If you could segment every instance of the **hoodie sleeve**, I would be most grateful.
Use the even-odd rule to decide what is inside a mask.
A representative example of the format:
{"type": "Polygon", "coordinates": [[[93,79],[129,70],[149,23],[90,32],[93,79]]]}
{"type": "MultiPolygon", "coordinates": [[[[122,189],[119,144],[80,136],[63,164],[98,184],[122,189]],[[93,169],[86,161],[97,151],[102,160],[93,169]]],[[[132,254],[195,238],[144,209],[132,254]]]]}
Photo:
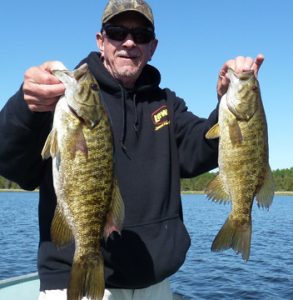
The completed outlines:
{"type": "Polygon", "coordinates": [[[175,137],[177,145],[180,164],[180,169],[181,177],[193,177],[216,168],[218,165],[217,161],[218,159],[218,139],[208,140],[205,137],[206,132],[218,121],[218,107],[213,111],[207,119],[198,117],[189,111],[184,101],[180,98],[176,97],[175,93],[171,92],[173,96],[174,120],[175,137]]]}
{"type": "Polygon", "coordinates": [[[0,113],[0,139],[1,143],[0,150],[0,175],[19,184],[23,189],[34,190],[39,184],[41,179],[43,167],[45,163],[41,157],[41,151],[51,126],[52,116],[50,112],[43,113],[31,112],[24,100],[22,86],[15,95],[11,97],[3,108],[0,113]]]}

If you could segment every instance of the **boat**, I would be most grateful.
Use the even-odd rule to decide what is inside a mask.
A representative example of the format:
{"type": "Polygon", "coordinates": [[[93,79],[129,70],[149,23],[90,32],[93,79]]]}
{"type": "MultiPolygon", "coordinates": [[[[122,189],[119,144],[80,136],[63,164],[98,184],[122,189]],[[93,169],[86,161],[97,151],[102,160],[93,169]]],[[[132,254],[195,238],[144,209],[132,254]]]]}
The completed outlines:
{"type": "Polygon", "coordinates": [[[17,299],[26,300],[37,300],[39,295],[39,287],[40,285],[38,275],[37,273],[30,273],[30,274],[14,277],[6,279],[0,281],[0,299],[19,300],[17,299]]]}
{"type": "MultiPolygon", "coordinates": [[[[8,279],[0,280],[0,299],[11,300],[37,300],[39,295],[39,288],[40,284],[38,276],[38,273],[30,273],[30,274],[14,277],[8,279]]],[[[173,300],[184,300],[179,294],[173,294],[173,300]]]]}

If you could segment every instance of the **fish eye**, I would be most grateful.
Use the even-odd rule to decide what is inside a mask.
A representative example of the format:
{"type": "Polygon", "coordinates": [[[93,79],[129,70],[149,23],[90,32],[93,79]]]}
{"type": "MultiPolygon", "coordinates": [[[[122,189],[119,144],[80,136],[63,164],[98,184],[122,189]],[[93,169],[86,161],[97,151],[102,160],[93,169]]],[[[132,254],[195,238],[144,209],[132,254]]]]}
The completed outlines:
{"type": "Polygon", "coordinates": [[[252,89],[255,93],[256,92],[258,91],[258,87],[256,85],[252,87],[252,89]]]}
{"type": "Polygon", "coordinates": [[[98,85],[94,83],[92,84],[91,85],[91,89],[97,91],[98,91],[98,85]]]}

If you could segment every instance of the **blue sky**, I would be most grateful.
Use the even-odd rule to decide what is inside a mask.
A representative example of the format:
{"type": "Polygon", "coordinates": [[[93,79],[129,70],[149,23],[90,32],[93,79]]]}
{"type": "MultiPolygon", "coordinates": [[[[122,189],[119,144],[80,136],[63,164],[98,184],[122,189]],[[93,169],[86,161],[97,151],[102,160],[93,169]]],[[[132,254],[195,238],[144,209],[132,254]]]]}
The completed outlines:
{"type": "MultiPolygon", "coordinates": [[[[170,88],[185,100],[190,110],[199,116],[207,117],[216,104],[216,83],[218,71],[225,61],[239,55],[255,57],[259,53],[264,53],[265,59],[259,77],[268,124],[270,153],[270,163],[273,170],[293,167],[293,136],[293,103],[292,74],[293,64],[292,60],[293,50],[293,1],[289,0],[248,0],[244,1],[228,0],[183,0],[179,1],[149,0],[154,12],[159,45],[151,63],[160,70],[162,77],[161,86],[170,88]]],[[[72,68],[91,51],[96,50],[95,35],[100,28],[100,19],[107,0],[90,0],[80,1],[58,0],[42,1],[38,0],[16,1],[0,1],[0,35],[1,39],[0,56],[0,108],[2,108],[9,97],[15,93],[22,81],[24,71],[31,66],[38,65],[47,60],[61,60],[68,68],[72,68]]]]}

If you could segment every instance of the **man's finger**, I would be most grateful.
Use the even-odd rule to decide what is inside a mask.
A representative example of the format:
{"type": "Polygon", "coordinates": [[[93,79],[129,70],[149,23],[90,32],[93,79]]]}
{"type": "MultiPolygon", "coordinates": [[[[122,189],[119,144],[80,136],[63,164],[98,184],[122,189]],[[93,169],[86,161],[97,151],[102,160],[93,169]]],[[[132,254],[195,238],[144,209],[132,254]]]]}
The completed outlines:
{"type": "Polygon", "coordinates": [[[28,81],[25,82],[23,86],[23,90],[26,95],[34,96],[37,98],[41,99],[45,99],[57,97],[63,95],[65,90],[64,84],[62,83],[56,78],[58,82],[54,84],[39,84],[34,82],[28,81]]]}
{"type": "Polygon", "coordinates": [[[30,82],[38,84],[49,84],[47,85],[55,84],[59,84],[60,82],[58,78],[53,75],[47,70],[41,67],[32,67],[25,72],[24,77],[24,82],[30,82]]]}
{"type": "Polygon", "coordinates": [[[227,73],[229,68],[232,68],[233,70],[234,66],[234,61],[232,60],[230,60],[226,62],[222,67],[219,74],[220,77],[225,77],[225,76],[227,73]]]}
{"type": "Polygon", "coordinates": [[[24,95],[26,103],[28,104],[32,104],[45,106],[49,106],[54,105],[58,102],[59,98],[59,97],[52,98],[46,99],[40,99],[32,96],[26,95],[25,96],[24,95]]]}
{"type": "Polygon", "coordinates": [[[64,64],[60,61],[48,61],[44,63],[41,65],[41,69],[42,68],[47,71],[51,72],[53,70],[67,70],[67,69],[64,64]]]}
{"type": "Polygon", "coordinates": [[[252,66],[252,70],[254,70],[255,74],[256,75],[257,75],[260,68],[264,60],[264,55],[262,54],[258,54],[252,66]]]}
{"type": "Polygon", "coordinates": [[[55,105],[47,106],[32,104],[28,104],[28,106],[31,111],[38,112],[47,112],[54,111],[56,104],[55,105]]]}

